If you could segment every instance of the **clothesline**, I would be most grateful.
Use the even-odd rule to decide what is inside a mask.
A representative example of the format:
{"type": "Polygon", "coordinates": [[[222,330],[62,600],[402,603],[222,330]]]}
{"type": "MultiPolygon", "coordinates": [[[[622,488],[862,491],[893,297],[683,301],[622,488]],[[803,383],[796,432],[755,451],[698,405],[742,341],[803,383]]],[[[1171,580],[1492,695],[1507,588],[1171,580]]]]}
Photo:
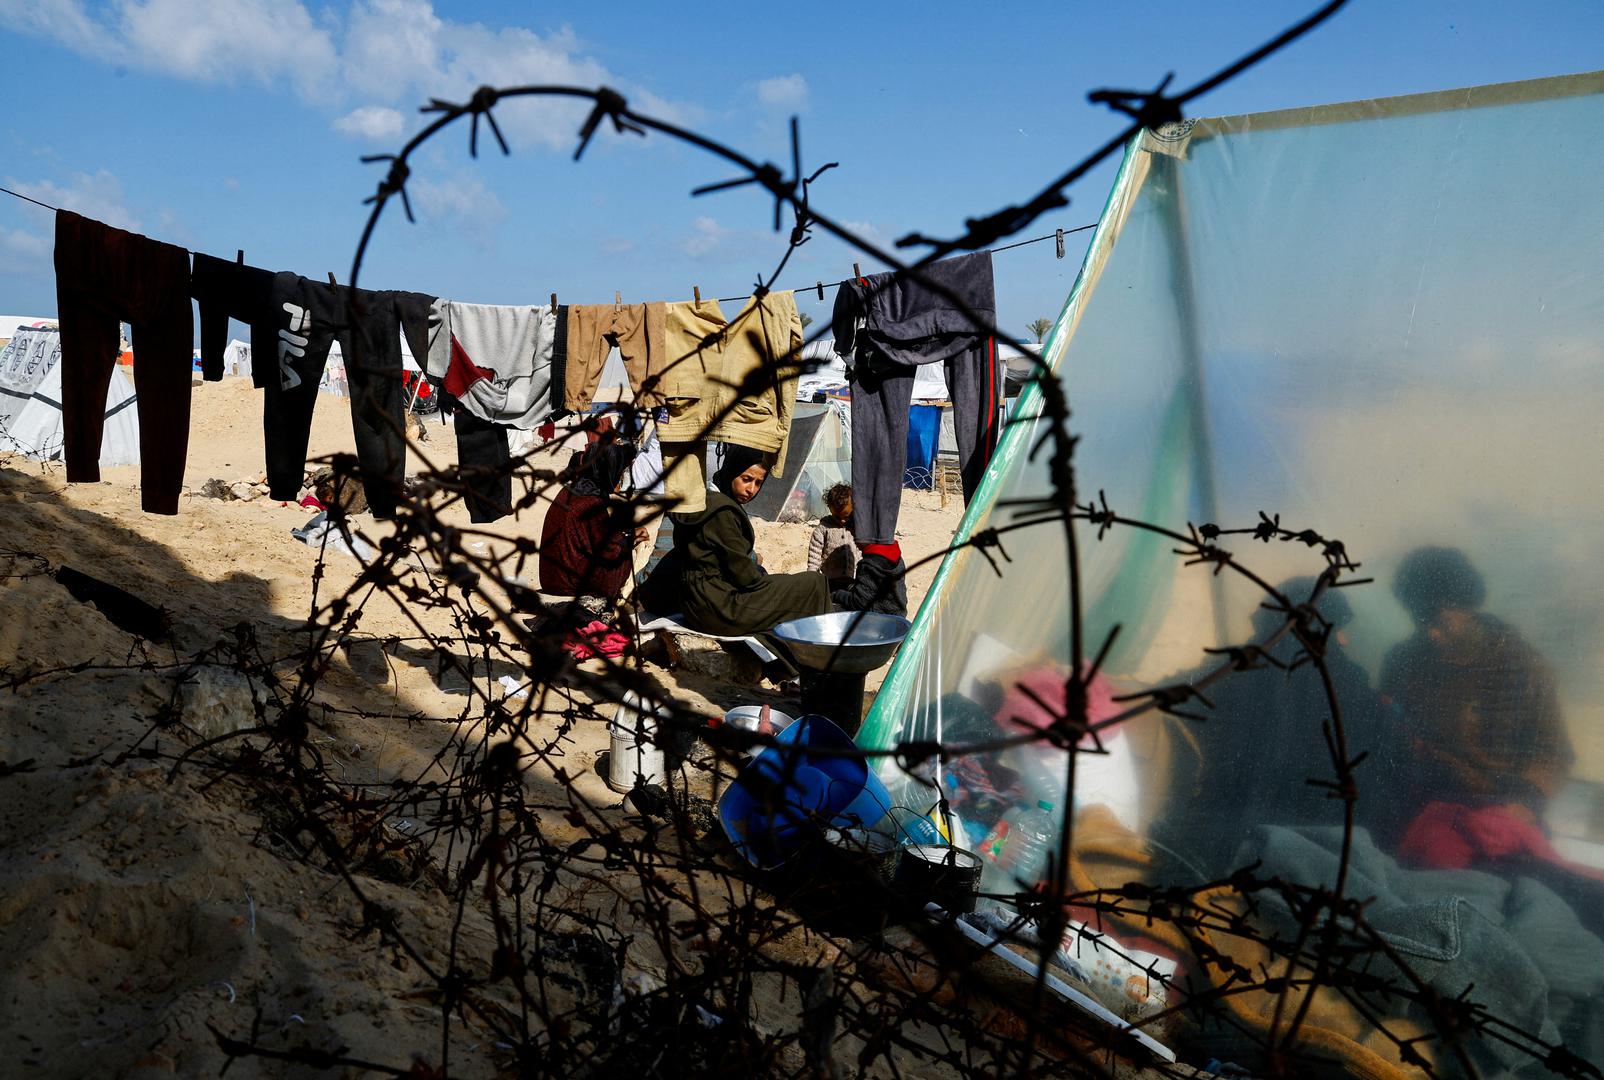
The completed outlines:
{"type": "MultiPolygon", "coordinates": [[[[1097,228],[1098,221],[1086,225],[1059,230],[1036,237],[989,249],[990,253],[995,254],[1050,240],[1057,240],[1063,237],[1097,228]]],[[[794,292],[801,293],[813,290],[836,289],[846,281],[839,281],[828,283],[816,281],[814,286],[793,287],[794,292]]],[[[750,296],[718,297],[718,302],[736,302],[746,300],[750,296]]]]}
{"type": "Polygon", "coordinates": [[[0,187],[0,191],[54,212],[61,212],[59,208],[7,188],[0,187]]]}
{"type": "MultiPolygon", "coordinates": [[[[1057,240],[1066,236],[1094,229],[1098,223],[1094,222],[1089,224],[1068,229],[1059,230],[1036,237],[989,249],[994,254],[1008,251],[1049,240],[1057,240]]],[[[28,202],[54,212],[62,212],[59,208],[8,188],[0,187],[0,192],[28,202]]],[[[815,290],[821,293],[827,289],[834,289],[845,283],[845,280],[827,283],[816,281],[813,286],[793,287],[793,291],[799,293],[815,290]]],[[[750,298],[750,294],[718,298],[717,302],[724,303],[740,302],[750,298]]]]}

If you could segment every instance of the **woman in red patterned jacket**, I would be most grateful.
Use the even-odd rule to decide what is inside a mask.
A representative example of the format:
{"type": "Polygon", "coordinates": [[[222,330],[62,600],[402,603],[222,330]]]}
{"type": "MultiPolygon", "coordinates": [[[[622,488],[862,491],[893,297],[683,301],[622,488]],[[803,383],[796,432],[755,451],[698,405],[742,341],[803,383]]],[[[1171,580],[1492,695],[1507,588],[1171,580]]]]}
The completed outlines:
{"type": "Polygon", "coordinates": [[[583,607],[603,610],[620,596],[632,569],[632,547],[637,538],[630,503],[612,497],[635,455],[635,446],[608,433],[584,451],[575,454],[566,472],[568,478],[548,512],[542,529],[539,565],[539,585],[544,592],[579,598],[583,607]]]}

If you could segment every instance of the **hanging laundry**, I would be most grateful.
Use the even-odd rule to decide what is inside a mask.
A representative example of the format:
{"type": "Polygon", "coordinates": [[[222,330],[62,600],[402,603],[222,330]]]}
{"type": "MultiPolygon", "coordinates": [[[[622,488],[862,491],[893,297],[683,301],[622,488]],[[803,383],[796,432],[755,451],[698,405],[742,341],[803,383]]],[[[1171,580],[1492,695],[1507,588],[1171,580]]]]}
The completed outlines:
{"type": "Polygon", "coordinates": [[[54,261],[56,270],[61,351],[64,448],[68,482],[94,482],[100,479],[99,459],[108,389],[120,347],[119,321],[130,322],[136,354],[134,376],[140,425],[142,507],[146,512],[176,515],[187,453],[190,416],[193,322],[189,291],[190,269],[188,253],[183,249],[110,227],[67,211],[57,213],[54,261]]]}
{"type": "Polygon", "coordinates": [[[485,421],[531,431],[561,405],[553,405],[554,371],[567,365],[569,320],[566,307],[481,305],[438,300],[430,313],[427,371],[472,414],[485,421]]]}
{"type": "Polygon", "coordinates": [[[458,474],[466,490],[465,499],[471,521],[475,523],[493,522],[511,513],[512,491],[508,428],[485,420],[455,398],[446,393],[442,406],[452,412],[457,448],[458,474]]]}
{"type": "Polygon", "coordinates": [[[793,293],[784,291],[751,298],[732,323],[726,321],[716,301],[667,304],[666,332],[669,363],[660,381],[669,415],[658,430],[665,467],[665,494],[677,502],[676,512],[695,513],[706,507],[705,442],[711,440],[732,443],[772,455],[771,475],[782,475],[801,363],[802,328],[793,293]]]}
{"type": "MultiPolygon", "coordinates": [[[[252,356],[267,358],[276,354],[276,309],[273,303],[274,272],[196,252],[193,256],[189,293],[197,302],[200,319],[200,345],[203,379],[218,382],[223,376],[229,318],[234,318],[249,325],[252,356]]],[[[268,366],[253,366],[253,384],[263,388],[268,366]]]]}
{"type": "Polygon", "coordinates": [[[575,305],[568,308],[568,353],[564,384],[564,407],[569,411],[584,412],[589,409],[611,348],[618,347],[635,394],[635,404],[643,409],[663,403],[658,381],[670,358],[665,345],[665,305],[661,303],[642,304],[575,305]]]}
{"type": "Polygon", "coordinates": [[[274,308],[278,313],[275,363],[265,377],[264,425],[268,476],[272,499],[292,502],[299,493],[320,378],[333,341],[340,342],[349,381],[353,432],[369,507],[376,517],[392,517],[401,490],[405,466],[405,422],[400,333],[405,332],[414,356],[427,355],[428,315],[435,298],[410,292],[353,290],[282,272],[274,277],[274,308]]]}
{"type": "MultiPolygon", "coordinates": [[[[945,295],[906,274],[884,273],[846,281],[839,288],[832,320],[837,352],[849,359],[852,394],[853,480],[856,536],[872,543],[894,542],[906,461],[909,412],[916,366],[940,362],[945,367],[966,504],[974,494],[998,441],[1002,421],[1003,389],[993,336],[976,327],[972,318],[945,295]]],[[[983,323],[995,321],[995,291],[990,251],[983,251],[933,263],[920,269],[921,277],[951,293],[983,323]]]]}

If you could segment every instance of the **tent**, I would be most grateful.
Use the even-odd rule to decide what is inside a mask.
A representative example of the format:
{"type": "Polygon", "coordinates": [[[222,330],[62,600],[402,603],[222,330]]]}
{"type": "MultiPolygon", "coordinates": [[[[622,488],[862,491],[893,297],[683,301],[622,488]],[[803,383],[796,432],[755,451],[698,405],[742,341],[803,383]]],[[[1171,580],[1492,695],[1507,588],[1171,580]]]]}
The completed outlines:
{"type": "MultiPolygon", "coordinates": [[[[320,379],[318,392],[343,397],[350,397],[349,383],[343,351],[338,340],[331,343],[320,379]]],[[[263,362],[261,358],[253,357],[252,345],[245,341],[233,338],[224,350],[224,373],[244,377],[252,377],[253,363],[263,362]]],[[[421,373],[420,368],[403,336],[401,340],[401,359],[403,371],[411,373],[421,373]]]]}
{"type": "Polygon", "coordinates": [[[58,321],[50,317],[18,315],[6,315],[0,314],[0,350],[18,330],[34,327],[56,326],[58,321]]]}
{"type": "MultiPolygon", "coordinates": [[[[62,380],[58,329],[22,329],[0,355],[0,451],[15,452],[37,460],[59,460],[63,457],[62,380]]],[[[113,365],[108,389],[100,461],[103,466],[137,464],[140,460],[139,428],[135,394],[131,378],[121,365],[113,365]]]]}
{"type": "MultiPolygon", "coordinates": [[[[805,370],[798,383],[797,400],[811,401],[817,393],[843,389],[848,386],[845,359],[835,352],[835,343],[831,338],[809,343],[803,347],[802,358],[805,370]]],[[[912,398],[915,402],[948,400],[944,368],[939,364],[927,364],[916,367],[912,398]]]]}
{"type": "MultiPolygon", "coordinates": [[[[829,513],[824,501],[824,494],[837,483],[851,483],[850,430],[842,405],[832,401],[821,403],[800,403],[796,405],[782,474],[771,477],[760,492],[746,508],[749,515],[767,520],[794,522],[822,517],[829,513]]],[[[719,447],[709,453],[708,476],[717,469],[719,447]]]]}
{"type": "Polygon", "coordinates": [[[0,352],[0,424],[6,424],[29,403],[34,392],[60,359],[60,334],[54,326],[19,326],[0,352]]]}
{"type": "MultiPolygon", "coordinates": [[[[1598,262],[1604,247],[1604,143],[1604,72],[1544,80],[1170,125],[1141,134],[1127,149],[1080,274],[1042,351],[1072,410],[1077,498],[1185,534],[1190,522],[1249,529],[1265,520],[1339,539],[1373,582],[1339,590],[1318,609],[1341,632],[1329,644],[1358,792],[1350,888],[1378,898],[1366,915],[1423,928],[1438,911],[1444,933],[1495,932],[1523,974],[1495,970],[1482,944],[1432,955],[1431,986],[1478,1002],[1498,1019],[1604,1066],[1604,1042],[1590,1034],[1604,990],[1597,904],[1563,896],[1564,860],[1604,868],[1604,508],[1595,486],[1604,446],[1604,296],[1598,262]],[[1520,828],[1552,872],[1543,887],[1501,872],[1456,823],[1505,797],[1526,809],[1499,819],[1507,837],[1520,828]],[[1515,893],[1536,904],[1524,929],[1565,941],[1564,950],[1541,949],[1511,919],[1515,893]],[[1485,886],[1501,900],[1465,900],[1485,886]]],[[[1309,667],[1236,673],[1212,695],[1207,724],[1155,712],[1104,731],[1066,793],[1064,751],[999,749],[945,775],[964,843],[982,850],[1039,799],[1076,816],[1076,858],[1091,858],[1087,831],[1166,866],[1163,885],[1199,885],[1257,861],[1259,876],[1329,885],[1344,804],[1313,783],[1337,783],[1318,675],[1309,667]]],[[[1069,548],[1061,519],[999,533],[1003,551],[956,550],[942,564],[859,735],[868,747],[939,738],[973,744],[1020,730],[1012,718],[1052,713],[1071,667],[1069,548]]],[[[1109,697],[1192,677],[1221,663],[1203,650],[1264,639],[1263,592],[1240,575],[1182,562],[1171,539],[1120,525],[1107,530],[1077,524],[1085,656],[1113,637],[1092,693],[1094,719],[1119,711],[1109,697]]],[[[1052,436],[1039,386],[1027,387],[957,537],[1042,518],[1031,500],[1052,499],[1052,436]]],[[[1322,990],[1294,1053],[1315,1045],[1364,1075],[1414,1075],[1372,1021],[1398,1017],[1398,1001],[1342,1001],[1322,990]]],[[[1325,545],[1225,535],[1217,541],[1272,585],[1321,572],[1325,545]]],[[[1500,1041],[1471,1034],[1468,1051],[1484,1076],[1538,1073],[1538,1065],[1500,1041]]],[[[1262,995],[1241,993],[1209,1006],[1229,1019],[1219,1034],[1267,1035],[1262,995]]],[[[902,802],[922,808],[937,798],[884,758],[902,802]]],[[[1210,1052],[1256,1071],[1265,1056],[1245,1038],[1210,1052]]],[[[1414,1047],[1442,1064],[1452,1052],[1429,1036],[1414,1047]]]]}

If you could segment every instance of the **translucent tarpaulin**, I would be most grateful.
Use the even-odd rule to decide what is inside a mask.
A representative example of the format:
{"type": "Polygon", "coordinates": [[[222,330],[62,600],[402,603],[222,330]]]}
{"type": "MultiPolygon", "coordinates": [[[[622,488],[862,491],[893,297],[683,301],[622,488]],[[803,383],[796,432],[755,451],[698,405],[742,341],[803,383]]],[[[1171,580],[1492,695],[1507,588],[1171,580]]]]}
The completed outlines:
{"type": "Polygon", "coordinates": [[[795,407],[784,472],[772,478],[747,508],[749,515],[769,520],[795,522],[822,517],[829,513],[824,497],[833,485],[850,482],[851,456],[850,429],[840,402],[799,402],[795,407]]]}
{"type": "MultiPolygon", "coordinates": [[[[1604,74],[1188,123],[1130,146],[1084,267],[1043,353],[1073,408],[1079,498],[1185,533],[1190,522],[1252,528],[1264,513],[1342,541],[1371,583],[1332,592],[1318,607],[1335,629],[1328,659],[1360,791],[1346,894],[1374,898],[1367,915],[1424,981],[1411,983],[1390,960],[1365,962],[1416,993],[1319,990],[1306,1010],[1275,1011],[1272,994],[1222,994],[1211,1008],[1165,1018],[1173,1038],[1246,1061],[1299,1014],[1298,1048],[1374,1075],[1400,1075],[1408,1038],[1433,1031],[1419,988],[1476,1001],[1518,1037],[1473,1036],[1468,1054],[1484,1074],[1546,1075],[1530,1056],[1560,1042],[1596,1065],[1604,1059],[1604,504],[1596,478],[1604,454],[1604,74]]],[[[1321,783],[1337,776],[1322,726],[1330,718],[1318,674],[1310,666],[1242,672],[1188,708],[1206,721],[1154,713],[1113,731],[1097,753],[1079,755],[1074,799],[1064,798],[1065,754],[1040,744],[948,762],[940,769],[963,843],[992,860],[991,882],[1005,881],[1024,812],[1046,802],[1059,823],[1069,801],[1076,816],[1073,884],[1205,885],[1245,866],[1308,886],[1331,885],[1341,841],[1342,806],[1321,783]]],[[[1006,557],[965,549],[945,561],[865,725],[861,742],[883,747],[910,740],[979,743],[1061,714],[1071,655],[1067,545],[1061,520],[1002,534],[1006,557]]],[[[1256,640],[1282,621],[1240,576],[1182,563],[1172,541],[1131,529],[1077,526],[1088,653],[1121,627],[1090,697],[1093,718],[1119,710],[1111,698],[1218,666],[1203,650],[1256,640]]],[[[1020,500],[1052,496],[1040,389],[1029,388],[960,536],[1021,521],[1020,500]]],[[[1224,979],[1208,948],[1254,971],[1279,962],[1247,940],[1222,933],[1207,941],[1161,921],[1112,930],[1181,972],[1155,999],[1170,1002],[1224,979]]],[[[1227,536],[1219,541],[1270,584],[1311,578],[1325,568],[1320,546],[1227,536]]],[[[1297,934],[1289,912],[1263,899],[1252,923],[1266,934],[1297,934]]],[[[1440,1039],[1417,1047],[1450,1076],[1463,1070],[1440,1039]]],[[[935,792],[902,779],[904,802],[930,804],[935,792]]],[[[1299,649],[1288,639],[1273,654],[1288,663],[1299,649]]],[[[1126,1015],[1157,1012],[1147,999],[1126,1015]]]]}

